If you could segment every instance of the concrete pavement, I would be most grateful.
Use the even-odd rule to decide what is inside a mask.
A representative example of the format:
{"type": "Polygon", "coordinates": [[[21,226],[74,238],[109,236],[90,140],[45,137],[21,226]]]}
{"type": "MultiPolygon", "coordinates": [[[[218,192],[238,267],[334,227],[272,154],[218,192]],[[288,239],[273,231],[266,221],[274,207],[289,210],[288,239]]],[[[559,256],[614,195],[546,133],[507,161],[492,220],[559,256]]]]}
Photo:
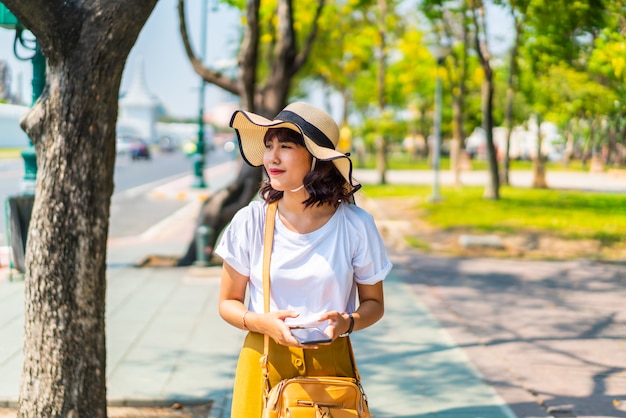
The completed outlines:
{"type": "MultiPolygon", "coordinates": [[[[107,306],[108,392],[110,405],[146,406],[214,400],[216,404],[212,410],[211,417],[229,417],[229,395],[238,352],[245,334],[227,325],[217,314],[217,299],[220,269],[210,268],[200,273],[191,269],[165,268],[119,268],[109,272],[107,306]]],[[[382,322],[369,330],[355,334],[354,345],[360,369],[373,412],[379,417],[448,417],[473,416],[510,418],[515,416],[491,387],[483,382],[478,372],[406,284],[392,274],[386,284],[388,310],[382,322]]],[[[14,405],[17,399],[22,356],[21,351],[23,281],[0,285],[2,314],[13,318],[0,328],[3,350],[0,365],[0,405],[14,405]]]]}
{"type": "Polygon", "coordinates": [[[534,261],[507,259],[447,257],[430,254],[405,253],[404,260],[395,270],[399,279],[409,287],[480,372],[483,380],[493,388],[517,416],[580,417],[626,417],[626,309],[623,302],[626,297],[626,263],[606,263],[583,260],[551,261],[534,261]]]}
{"type": "MultiPolygon", "coordinates": [[[[416,252],[391,252],[394,268],[385,284],[386,314],[379,324],[353,335],[356,356],[373,414],[378,417],[448,418],[475,417],[623,416],[618,403],[626,403],[626,390],[620,386],[619,374],[623,374],[623,333],[600,341],[607,364],[614,363],[618,378],[605,381],[606,391],[598,399],[603,402],[610,398],[616,406],[608,412],[616,415],[571,415],[563,415],[555,409],[549,410],[549,401],[559,393],[546,390],[538,396],[533,385],[526,385],[528,376],[517,378],[519,370],[511,366],[521,359],[509,351],[482,350],[485,341],[470,344],[471,330],[507,307],[516,306],[514,295],[499,299],[497,287],[490,289],[492,297],[485,298],[484,291],[468,285],[471,279],[453,287],[450,283],[456,276],[465,278],[492,271],[498,263],[485,259],[475,261],[422,255],[416,252]]],[[[155,201],[184,192],[190,203],[174,215],[140,236],[110,241],[109,248],[107,307],[108,394],[110,405],[168,405],[174,402],[214,402],[210,417],[229,417],[229,397],[237,356],[245,334],[227,325],[217,314],[217,295],[219,284],[219,268],[137,268],[133,265],[147,255],[181,256],[193,232],[193,225],[200,202],[189,186],[191,178],[150,192],[155,201]]],[[[21,347],[23,331],[23,281],[0,281],[0,406],[14,406],[18,395],[22,356],[21,347]]],[[[498,266],[501,275],[489,276],[498,284],[498,277],[526,282],[531,271],[539,271],[545,279],[537,293],[550,289],[551,277],[563,277],[564,265],[557,263],[520,262],[515,268],[498,266]]],[[[522,365],[541,376],[556,378],[552,372],[540,374],[531,357],[525,358],[526,335],[499,346],[521,350],[522,365]]],[[[533,300],[529,295],[524,315],[534,312],[534,317],[522,326],[532,329],[541,322],[543,310],[533,310],[533,300]]],[[[602,311],[605,326],[624,323],[624,310],[616,305],[612,315],[602,311]]],[[[568,334],[556,325],[550,331],[555,344],[568,334]]],[[[566,266],[586,271],[594,278],[600,272],[583,263],[566,266]]],[[[591,328],[602,327],[603,321],[592,321],[593,312],[585,319],[591,328]]],[[[569,381],[560,381],[554,388],[566,394],[569,381]]],[[[587,381],[582,378],[580,384],[571,381],[572,389],[583,391],[587,381]]],[[[595,340],[591,333],[585,353],[593,353],[595,340]]],[[[354,175],[365,183],[370,172],[359,172],[354,175]]],[[[579,395],[577,401],[581,404],[591,400],[579,395]]],[[[508,319],[519,318],[512,310],[508,319]]],[[[612,267],[618,274],[623,265],[612,267]]],[[[555,352],[572,348],[554,347],[555,352]]],[[[540,361],[551,363],[546,354],[540,361]]],[[[598,367],[595,359],[587,367],[598,367]]],[[[600,298],[594,306],[603,305],[600,298]]]]}

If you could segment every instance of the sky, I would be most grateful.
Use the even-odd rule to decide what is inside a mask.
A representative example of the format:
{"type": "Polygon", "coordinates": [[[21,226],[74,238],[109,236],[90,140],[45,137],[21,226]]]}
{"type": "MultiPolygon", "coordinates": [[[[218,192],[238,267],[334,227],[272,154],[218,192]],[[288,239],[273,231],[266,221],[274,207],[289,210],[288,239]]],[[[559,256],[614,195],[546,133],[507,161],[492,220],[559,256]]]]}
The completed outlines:
{"type": "MultiPolygon", "coordinates": [[[[200,99],[200,78],[193,70],[186,56],[178,28],[177,0],[159,0],[154,10],[140,34],[128,58],[122,79],[121,94],[127,91],[139,62],[143,61],[144,73],[148,89],[163,103],[169,114],[176,117],[193,118],[198,116],[200,99]]],[[[232,65],[239,37],[238,33],[240,22],[239,13],[218,5],[216,0],[206,0],[208,4],[206,50],[204,62],[213,68],[222,65],[232,65]]],[[[0,27],[0,60],[8,61],[12,74],[12,82],[14,89],[19,85],[22,96],[30,105],[32,69],[31,61],[18,61],[13,54],[13,44],[14,32],[0,27]]],[[[190,34],[192,45],[197,54],[201,54],[201,30],[202,0],[186,0],[188,30],[190,34]]],[[[510,19],[500,10],[493,8],[487,16],[491,16],[489,27],[494,41],[491,46],[495,51],[507,42],[501,39],[510,39],[511,30],[510,19]]],[[[209,111],[219,103],[227,99],[227,94],[217,87],[206,84],[204,108],[209,111]]]]}

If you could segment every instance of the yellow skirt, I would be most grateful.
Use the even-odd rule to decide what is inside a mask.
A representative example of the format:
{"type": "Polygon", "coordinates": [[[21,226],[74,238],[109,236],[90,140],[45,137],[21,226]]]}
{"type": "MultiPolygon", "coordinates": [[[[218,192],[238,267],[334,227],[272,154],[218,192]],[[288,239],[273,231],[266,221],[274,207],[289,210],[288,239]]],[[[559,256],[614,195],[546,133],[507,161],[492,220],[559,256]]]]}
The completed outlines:
{"type": "MultiPolygon", "coordinates": [[[[320,345],[318,349],[304,349],[282,346],[270,339],[269,356],[270,383],[273,388],[280,380],[300,376],[328,376],[355,377],[354,370],[350,355],[348,338],[339,338],[329,345],[320,345]]],[[[253,418],[262,416],[262,404],[263,378],[260,365],[260,359],[263,354],[264,338],[262,334],[250,332],[247,336],[240,354],[236,372],[231,409],[231,418],[253,418]]]]}

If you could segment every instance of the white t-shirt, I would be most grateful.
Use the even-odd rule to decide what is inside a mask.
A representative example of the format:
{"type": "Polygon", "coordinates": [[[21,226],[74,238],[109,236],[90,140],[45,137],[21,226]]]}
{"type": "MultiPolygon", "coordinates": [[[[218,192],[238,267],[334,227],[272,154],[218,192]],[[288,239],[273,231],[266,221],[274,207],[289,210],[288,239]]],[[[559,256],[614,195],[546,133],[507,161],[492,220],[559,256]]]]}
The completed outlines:
{"type": "MultiPolygon", "coordinates": [[[[319,315],[327,311],[354,312],[356,305],[356,283],[372,285],[383,280],[392,268],[383,243],[371,215],[354,204],[340,204],[336,212],[326,224],[317,230],[306,234],[300,234],[290,230],[280,221],[280,217],[276,214],[273,249],[270,266],[271,295],[270,300],[270,310],[292,310],[301,313],[298,318],[290,318],[285,322],[291,326],[316,325],[323,329],[323,325],[317,323],[319,315]]],[[[249,276],[249,310],[260,313],[264,312],[262,272],[264,229],[267,204],[261,201],[255,201],[238,211],[225,231],[215,251],[223,260],[244,276],[249,276]]]]}

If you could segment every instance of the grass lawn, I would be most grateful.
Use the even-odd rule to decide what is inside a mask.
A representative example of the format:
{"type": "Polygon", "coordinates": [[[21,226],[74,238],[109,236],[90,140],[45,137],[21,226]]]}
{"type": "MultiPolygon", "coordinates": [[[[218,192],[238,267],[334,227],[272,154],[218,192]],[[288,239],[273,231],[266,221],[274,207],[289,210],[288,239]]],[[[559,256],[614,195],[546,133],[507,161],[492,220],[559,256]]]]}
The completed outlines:
{"type": "Polygon", "coordinates": [[[487,200],[482,197],[485,187],[465,187],[461,188],[445,187],[441,189],[444,200],[435,204],[427,201],[432,192],[431,186],[385,185],[368,185],[364,192],[366,196],[374,198],[397,197],[418,197],[417,204],[424,221],[434,226],[444,229],[461,229],[478,233],[513,233],[521,231],[541,232],[567,239],[598,239],[603,245],[626,244],[626,195],[583,192],[502,187],[499,201],[487,200]]]}

